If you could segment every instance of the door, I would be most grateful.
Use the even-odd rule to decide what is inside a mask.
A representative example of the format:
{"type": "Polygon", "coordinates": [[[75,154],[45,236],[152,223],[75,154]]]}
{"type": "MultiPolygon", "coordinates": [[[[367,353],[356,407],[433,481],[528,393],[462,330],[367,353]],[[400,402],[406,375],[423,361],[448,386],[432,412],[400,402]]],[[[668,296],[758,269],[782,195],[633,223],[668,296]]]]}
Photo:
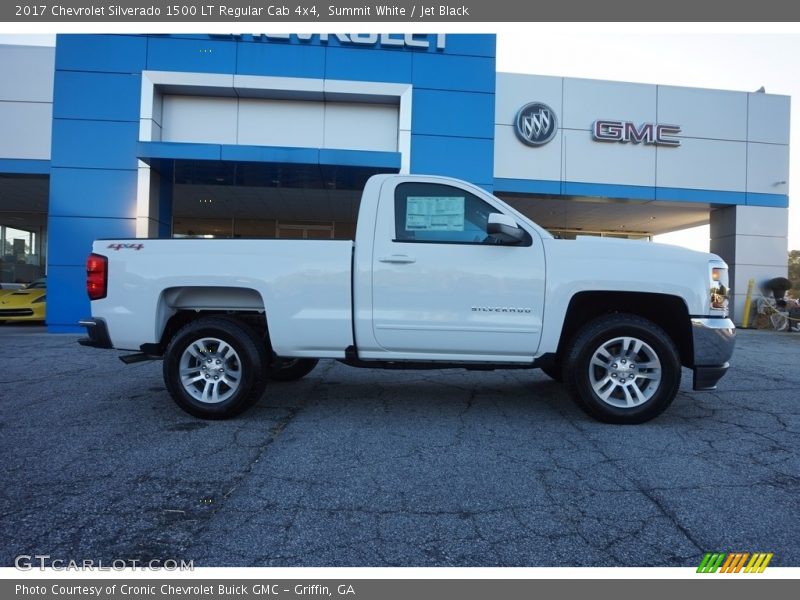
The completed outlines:
{"type": "Polygon", "coordinates": [[[483,197],[453,185],[415,181],[400,183],[392,190],[382,190],[373,255],[373,333],[379,345],[397,358],[520,362],[531,360],[537,349],[541,332],[544,290],[544,262],[541,242],[534,230],[526,231],[526,239],[515,245],[502,245],[486,232],[489,213],[504,213],[505,204],[490,196],[483,197]]]}

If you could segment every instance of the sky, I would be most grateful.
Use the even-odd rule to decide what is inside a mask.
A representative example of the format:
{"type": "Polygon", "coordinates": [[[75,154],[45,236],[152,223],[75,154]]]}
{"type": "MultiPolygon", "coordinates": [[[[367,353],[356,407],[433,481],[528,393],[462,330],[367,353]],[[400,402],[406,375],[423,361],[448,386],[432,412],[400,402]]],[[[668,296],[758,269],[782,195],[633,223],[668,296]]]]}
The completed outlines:
{"type": "MultiPolygon", "coordinates": [[[[491,24],[486,27],[497,30],[497,71],[587,78],[744,91],[754,91],[763,86],[767,93],[785,94],[800,100],[800,70],[797,65],[800,57],[800,33],[789,31],[747,33],[756,26],[734,26],[655,24],[634,24],[639,31],[646,30],[650,33],[621,33],[625,25],[604,24],[602,34],[594,24],[554,24],[550,27],[536,29],[534,34],[528,27],[491,24]]],[[[800,125],[800,120],[793,113],[790,143],[795,150],[791,153],[790,166],[789,249],[800,249],[800,201],[792,201],[791,181],[800,186],[800,125]]],[[[708,250],[708,226],[656,237],[656,240],[708,250]]],[[[54,35],[0,34],[0,43],[54,44],[54,35]]],[[[375,24],[360,24],[360,30],[375,24]]]]}

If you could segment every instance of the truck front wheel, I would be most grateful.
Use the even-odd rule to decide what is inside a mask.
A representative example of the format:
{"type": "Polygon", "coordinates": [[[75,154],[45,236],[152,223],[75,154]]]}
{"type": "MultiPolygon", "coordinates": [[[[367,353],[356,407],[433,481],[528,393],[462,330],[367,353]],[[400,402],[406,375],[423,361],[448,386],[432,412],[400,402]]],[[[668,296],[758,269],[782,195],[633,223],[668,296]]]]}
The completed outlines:
{"type": "Polygon", "coordinates": [[[246,325],[235,320],[221,317],[202,317],[188,324],[178,331],[168,345],[163,362],[163,374],[167,389],[174,400],[185,411],[197,417],[207,419],[226,419],[239,414],[256,402],[264,392],[266,377],[262,366],[265,360],[265,351],[256,334],[246,325]]]}
{"type": "Polygon", "coordinates": [[[661,414],[674,400],[680,384],[681,368],[677,349],[668,334],[655,323],[633,314],[611,314],[596,319],[588,323],[577,335],[570,346],[562,370],[563,380],[571,396],[584,411],[598,420],[609,423],[632,424],[645,422],[661,414]]]}

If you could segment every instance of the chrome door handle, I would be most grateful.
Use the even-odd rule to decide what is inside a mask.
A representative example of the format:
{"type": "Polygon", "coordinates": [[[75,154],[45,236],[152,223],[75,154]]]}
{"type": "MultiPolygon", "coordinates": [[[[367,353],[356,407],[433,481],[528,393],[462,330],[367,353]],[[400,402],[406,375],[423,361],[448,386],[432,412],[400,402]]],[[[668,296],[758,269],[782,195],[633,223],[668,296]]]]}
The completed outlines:
{"type": "Polygon", "coordinates": [[[404,264],[413,263],[417,260],[415,258],[405,255],[392,255],[391,256],[379,257],[379,262],[387,263],[404,264]]]}

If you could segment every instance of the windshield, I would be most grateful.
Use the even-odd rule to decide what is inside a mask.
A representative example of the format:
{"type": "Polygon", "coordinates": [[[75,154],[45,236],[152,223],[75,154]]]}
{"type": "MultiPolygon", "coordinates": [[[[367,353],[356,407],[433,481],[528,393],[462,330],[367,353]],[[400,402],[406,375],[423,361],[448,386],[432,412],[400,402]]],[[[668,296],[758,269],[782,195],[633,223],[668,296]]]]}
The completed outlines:
{"type": "Polygon", "coordinates": [[[24,289],[46,289],[46,279],[43,278],[35,280],[24,287],[24,289]]]}

